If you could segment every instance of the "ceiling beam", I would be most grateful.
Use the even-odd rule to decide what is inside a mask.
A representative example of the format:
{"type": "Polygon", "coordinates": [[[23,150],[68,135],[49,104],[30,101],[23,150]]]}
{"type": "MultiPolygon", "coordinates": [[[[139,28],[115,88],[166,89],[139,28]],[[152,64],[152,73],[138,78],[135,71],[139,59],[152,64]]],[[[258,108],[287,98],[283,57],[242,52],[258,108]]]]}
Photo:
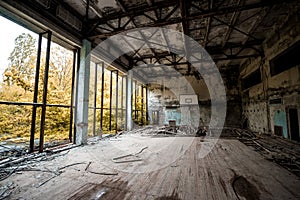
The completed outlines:
{"type": "Polygon", "coordinates": [[[162,32],[162,36],[165,42],[167,47],[168,47],[168,52],[171,53],[169,46],[169,44],[165,33],[163,29],[160,31],[162,32]]]}
{"type": "MultiPolygon", "coordinates": [[[[122,38],[126,43],[132,50],[133,52],[134,50],[134,48],[130,42],[129,43],[125,37],[122,37],[122,38]]],[[[147,64],[142,58],[142,57],[138,52],[137,50],[135,53],[135,55],[137,55],[141,60],[141,61],[145,63],[146,64],[147,64]]]]}
{"type": "MultiPolygon", "coordinates": [[[[146,38],[144,34],[140,31],[139,32],[141,35],[143,39],[144,45],[148,45],[147,46],[151,51],[153,55],[156,59],[159,64],[161,64],[160,59],[157,55],[154,49],[152,48],[151,47],[148,41],[149,40],[150,40],[155,33],[154,33],[149,37],[151,38],[146,38]]],[[[136,28],[137,26],[137,25],[133,20],[132,23],[133,23],[136,28]]],[[[142,61],[142,63],[143,61],[146,65],[147,63],[146,64],[143,58],[142,61]]],[[[135,52],[138,53],[138,52],[139,51],[135,52]]],[[[117,0],[119,1],[121,0],[117,0]]]]}
{"type": "MultiPolygon", "coordinates": [[[[208,41],[209,34],[211,26],[212,17],[210,15],[207,19],[206,33],[205,36],[203,45],[205,49],[206,48],[208,41]]],[[[208,0],[209,4],[209,8],[210,10],[213,9],[213,0],[208,0]]]]}
{"type": "MultiPolygon", "coordinates": [[[[140,33],[141,35],[144,40],[145,43],[148,47],[156,59],[159,64],[162,64],[160,60],[160,57],[158,56],[153,48],[151,48],[150,43],[149,45],[148,40],[152,39],[150,38],[146,38],[144,34],[141,32],[140,33]]],[[[165,71],[164,68],[163,71],[165,71]]]]}
{"type": "MultiPolygon", "coordinates": [[[[206,49],[209,55],[218,55],[223,54],[224,51],[236,48],[240,48],[243,47],[244,49],[249,48],[253,48],[258,45],[261,45],[263,41],[264,40],[254,40],[252,41],[248,41],[245,43],[237,43],[233,44],[231,43],[227,43],[224,47],[222,46],[212,46],[214,47],[207,46],[206,49]]],[[[162,58],[169,56],[172,56],[177,55],[171,52],[171,53],[167,51],[166,52],[160,53],[156,53],[157,55],[158,56],[162,58]]],[[[146,59],[153,58],[153,55],[144,55],[140,57],[142,58],[133,58],[133,60],[146,59]]],[[[190,52],[193,53],[193,51],[190,52]]]]}
{"type": "MultiPolygon", "coordinates": [[[[232,32],[232,28],[228,26],[223,40],[223,44],[222,44],[224,47],[227,42],[232,32]]],[[[235,25],[240,13],[241,12],[233,12],[231,19],[229,24],[231,25],[235,25]]],[[[238,5],[240,5],[241,1],[242,0],[239,0],[237,4],[238,5]]]]}
{"type": "MultiPolygon", "coordinates": [[[[254,22],[248,31],[249,34],[252,34],[256,29],[262,22],[265,17],[266,17],[270,10],[270,8],[266,8],[261,11],[262,13],[261,15],[257,15],[256,17],[255,24],[254,22]]],[[[243,43],[243,45],[246,44],[246,43],[249,39],[249,37],[245,39],[243,43]]]]}
{"type": "Polygon", "coordinates": [[[250,55],[245,55],[241,56],[237,55],[233,55],[227,56],[223,58],[212,58],[215,62],[218,61],[234,60],[237,60],[249,58],[257,58],[261,56],[260,54],[248,54],[250,55]]]}
{"type": "MultiPolygon", "coordinates": [[[[256,40],[258,39],[256,38],[250,34],[240,29],[233,25],[222,20],[217,18],[218,17],[212,16],[212,18],[220,23],[225,25],[232,29],[233,29],[238,32],[250,38],[252,38],[256,40]]],[[[194,5],[192,6],[202,12],[206,12],[207,11],[203,9],[198,6],[194,5]]]]}
{"type": "Polygon", "coordinates": [[[187,3],[186,0],[180,0],[180,6],[182,21],[181,21],[183,29],[183,33],[187,35],[189,34],[189,25],[187,21],[188,11],[187,7],[187,3]]]}
{"type": "Polygon", "coordinates": [[[150,6],[152,6],[153,2],[153,0],[146,0],[147,4],[150,6]]]}
{"type": "Polygon", "coordinates": [[[151,6],[147,5],[143,5],[133,10],[128,11],[130,12],[122,13],[124,12],[115,13],[108,15],[100,19],[96,20],[92,20],[89,22],[93,24],[96,23],[101,24],[105,24],[106,22],[111,20],[115,20],[119,18],[129,17],[134,16],[138,16],[142,15],[146,12],[150,11],[154,11],[161,8],[166,8],[170,7],[175,6],[179,3],[178,2],[177,0],[168,0],[161,2],[157,3],[153,3],[151,6]]]}
{"type": "MultiPolygon", "coordinates": [[[[209,17],[214,17],[218,15],[222,15],[235,12],[240,12],[246,10],[261,8],[290,2],[292,0],[283,1],[275,0],[273,1],[265,1],[244,5],[239,5],[229,6],[221,8],[216,8],[205,10],[198,10],[201,12],[194,13],[188,16],[184,19],[180,17],[171,18],[167,20],[163,21],[159,20],[145,24],[139,26],[138,28],[143,27],[148,27],[163,26],[180,23],[183,23],[183,21],[187,21],[209,17]]],[[[98,25],[105,24],[111,20],[116,20],[120,18],[128,17],[129,18],[133,16],[135,17],[137,16],[144,15],[144,13],[150,11],[154,11],[154,12],[158,9],[160,9],[178,5],[178,1],[170,0],[158,3],[154,3],[150,6],[148,5],[144,5],[140,7],[125,13],[124,12],[116,13],[103,17],[97,20],[90,20],[91,25],[98,25]]],[[[93,35],[96,37],[100,37],[101,38],[110,36],[127,30],[131,30],[133,28],[128,28],[128,29],[113,31],[109,33],[97,35],[93,35]]],[[[191,6],[199,8],[199,7],[191,3],[191,6]]],[[[221,20],[218,20],[222,23],[229,25],[221,20]]],[[[230,24],[229,26],[233,28],[230,24]]],[[[185,0],[180,0],[183,1],[185,0]]]]}
{"type": "Polygon", "coordinates": [[[104,17],[103,16],[103,14],[101,10],[91,2],[89,1],[91,0],[82,0],[82,1],[84,4],[86,6],[90,9],[100,18],[104,17]]]}
{"type": "MultiPolygon", "coordinates": [[[[188,22],[187,18],[189,14],[188,11],[189,3],[185,0],[180,0],[180,7],[182,20],[182,24],[184,36],[183,38],[184,42],[184,48],[187,59],[189,59],[190,55],[189,49],[190,51],[189,44],[189,38],[187,41],[185,37],[190,35],[189,30],[189,20],[188,22]]],[[[188,68],[188,72],[192,71],[191,70],[191,66],[189,63],[187,67],[188,68]]]]}
{"type": "Polygon", "coordinates": [[[124,13],[128,12],[128,11],[123,0],[116,0],[117,3],[121,9],[124,13]]]}
{"type": "Polygon", "coordinates": [[[172,63],[160,64],[146,65],[149,67],[156,67],[171,66],[175,66],[175,65],[179,67],[182,65],[186,65],[191,64],[191,65],[205,62],[220,61],[232,60],[236,60],[250,58],[256,57],[255,58],[262,56],[259,54],[250,54],[248,55],[240,55],[242,56],[236,55],[228,55],[224,57],[218,58],[213,58],[213,57],[210,59],[200,59],[196,61],[190,62],[185,62],[187,61],[176,63],[172,63]]]}

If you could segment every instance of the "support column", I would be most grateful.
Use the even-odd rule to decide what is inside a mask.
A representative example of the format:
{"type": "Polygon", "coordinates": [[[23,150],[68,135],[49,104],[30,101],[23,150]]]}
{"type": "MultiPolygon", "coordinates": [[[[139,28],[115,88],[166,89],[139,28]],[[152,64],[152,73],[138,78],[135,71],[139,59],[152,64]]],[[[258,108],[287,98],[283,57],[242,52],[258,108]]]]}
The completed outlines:
{"type": "Polygon", "coordinates": [[[83,40],[83,45],[80,51],[80,64],[78,74],[78,78],[77,82],[78,84],[77,97],[78,99],[76,107],[76,114],[77,112],[76,119],[76,144],[80,145],[83,144],[87,144],[88,128],[88,110],[89,96],[90,62],[90,58],[91,44],[88,40],[83,40]]]}
{"type": "Polygon", "coordinates": [[[104,107],[103,109],[104,105],[104,87],[105,71],[104,62],[102,62],[102,68],[101,73],[102,71],[101,87],[101,114],[100,112],[101,117],[100,124],[100,128],[101,128],[99,137],[102,139],[103,129],[103,119],[104,107]]]}
{"type": "Polygon", "coordinates": [[[142,123],[142,125],[145,125],[144,120],[144,87],[142,84],[141,89],[141,98],[142,96],[141,103],[141,113],[142,119],[141,117],[142,123]]]}
{"type": "Polygon", "coordinates": [[[109,116],[109,131],[113,130],[112,129],[112,91],[113,93],[112,89],[112,85],[113,81],[112,83],[113,77],[113,71],[110,71],[110,101],[109,116]]]}
{"type": "Polygon", "coordinates": [[[98,71],[98,64],[96,63],[94,67],[95,67],[95,71],[94,84],[94,98],[93,113],[93,136],[96,136],[96,126],[97,116],[96,118],[97,111],[96,106],[97,108],[97,89],[98,91],[97,87],[98,71]]]}
{"type": "Polygon", "coordinates": [[[149,123],[149,107],[148,104],[149,106],[148,102],[149,92],[148,87],[148,83],[145,88],[146,90],[146,125],[150,124],[149,123]]]}
{"type": "Polygon", "coordinates": [[[119,90],[118,92],[119,88],[118,86],[119,82],[119,79],[118,81],[119,77],[119,71],[116,71],[116,101],[115,116],[115,124],[116,122],[115,129],[116,129],[115,132],[116,134],[118,131],[118,109],[119,107],[118,108],[119,101],[118,103],[119,95],[119,90]]]}
{"type": "Polygon", "coordinates": [[[131,70],[129,71],[128,72],[126,86],[127,86],[126,89],[126,130],[128,131],[132,130],[133,126],[132,121],[132,79],[133,73],[131,70]]]}

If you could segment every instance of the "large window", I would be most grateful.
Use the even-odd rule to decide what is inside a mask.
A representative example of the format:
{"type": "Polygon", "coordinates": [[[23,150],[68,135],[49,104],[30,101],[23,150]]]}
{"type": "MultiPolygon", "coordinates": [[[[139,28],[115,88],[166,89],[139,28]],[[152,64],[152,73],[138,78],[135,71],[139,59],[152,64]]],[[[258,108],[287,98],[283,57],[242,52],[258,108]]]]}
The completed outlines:
{"type": "Polygon", "coordinates": [[[30,147],[31,152],[38,148],[42,150],[46,147],[52,146],[72,141],[72,128],[73,112],[71,104],[74,81],[74,61],[76,57],[75,51],[69,50],[51,41],[52,35],[50,31],[39,34],[33,33],[26,29],[3,18],[0,18],[0,25],[7,28],[1,30],[1,35],[0,74],[0,141],[5,145],[17,144],[26,148],[30,147]]]}
{"type": "Polygon", "coordinates": [[[104,62],[100,61],[99,63],[92,63],[90,67],[90,72],[89,107],[89,126],[88,131],[89,136],[93,136],[98,135],[101,133],[115,133],[119,131],[124,129],[125,125],[126,109],[125,111],[126,99],[126,77],[118,71],[113,69],[109,66],[107,66],[104,62]]]}
{"type": "Polygon", "coordinates": [[[300,42],[298,42],[270,61],[270,68],[271,76],[277,75],[278,74],[289,69],[298,65],[300,65],[300,58],[299,60],[300,52],[300,42]]]}
{"type": "Polygon", "coordinates": [[[242,79],[242,89],[245,90],[251,87],[260,83],[261,83],[261,74],[260,69],[258,69],[256,70],[246,77],[242,79]]]}
{"type": "MultiPolygon", "coordinates": [[[[126,75],[119,71],[114,69],[110,66],[107,66],[104,62],[100,61],[101,62],[91,64],[90,69],[90,78],[89,101],[89,126],[88,131],[89,136],[95,136],[104,133],[116,133],[119,131],[126,129],[126,83],[127,79],[126,75]]],[[[127,94],[132,96],[132,119],[136,125],[145,125],[147,122],[147,88],[135,79],[132,84],[132,94],[127,94]]]]}
{"type": "Polygon", "coordinates": [[[133,84],[133,111],[132,118],[135,124],[138,125],[142,125],[147,124],[147,101],[147,90],[145,86],[141,84],[137,81],[134,81],[133,84]]]}

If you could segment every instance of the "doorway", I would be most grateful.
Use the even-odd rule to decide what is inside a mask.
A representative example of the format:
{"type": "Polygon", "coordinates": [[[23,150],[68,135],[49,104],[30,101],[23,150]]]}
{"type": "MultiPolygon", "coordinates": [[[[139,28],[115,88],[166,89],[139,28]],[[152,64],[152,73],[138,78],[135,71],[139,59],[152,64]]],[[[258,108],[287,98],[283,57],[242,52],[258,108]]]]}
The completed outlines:
{"type": "Polygon", "coordinates": [[[298,110],[295,108],[290,108],[288,111],[289,123],[289,127],[291,139],[296,141],[300,141],[299,132],[299,127],[298,114],[298,110]]]}
{"type": "Polygon", "coordinates": [[[159,123],[159,111],[152,111],[152,119],[153,125],[158,125],[159,123]]]}

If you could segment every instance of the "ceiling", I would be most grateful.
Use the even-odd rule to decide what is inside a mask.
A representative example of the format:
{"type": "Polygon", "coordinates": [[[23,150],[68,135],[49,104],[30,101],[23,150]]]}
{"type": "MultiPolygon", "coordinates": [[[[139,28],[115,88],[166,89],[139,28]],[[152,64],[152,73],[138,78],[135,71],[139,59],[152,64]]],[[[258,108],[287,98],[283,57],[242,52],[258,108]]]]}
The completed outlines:
{"type": "MultiPolygon", "coordinates": [[[[109,37],[121,33],[126,33],[137,28],[152,27],[160,27],[182,32],[196,41],[207,51],[219,68],[230,66],[240,66],[247,58],[265,56],[261,45],[269,34],[276,31],[276,27],[280,27],[288,18],[290,13],[299,11],[299,1],[261,0],[205,0],[201,1],[187,0],[27,0],[26,2],[13,0],[3,0],[0,6],[8,4],[36,20],[54,24],[63,29],[70,37],[91,40],[93,48],[109,37]]],[[[157,76],[168,72],[167,68],[171,68],[184,75],[194,75],[191,64],[180,56],[193,53],[193,49],[189,49],[185,43],[180,47],[180,53],[175,54],[168,50],[163,51],[153,48],[149,43],[151,36],[140,33],[140,38],[144,40],[144,48],[130,52],[123,56],[128,62],[123,62],[119,59],[119,64],[128,69],[137,66],[141,68],[138,73],[144,76],[157,76]],[[128,68],[128,63],[132,64],[128,68]]],[[[161,42],[170,47],[170,38],[162,31],[160,34],[161,42]]],[[[130,47],[131,43],[124,38],[124,42],[130,47]]]]}

